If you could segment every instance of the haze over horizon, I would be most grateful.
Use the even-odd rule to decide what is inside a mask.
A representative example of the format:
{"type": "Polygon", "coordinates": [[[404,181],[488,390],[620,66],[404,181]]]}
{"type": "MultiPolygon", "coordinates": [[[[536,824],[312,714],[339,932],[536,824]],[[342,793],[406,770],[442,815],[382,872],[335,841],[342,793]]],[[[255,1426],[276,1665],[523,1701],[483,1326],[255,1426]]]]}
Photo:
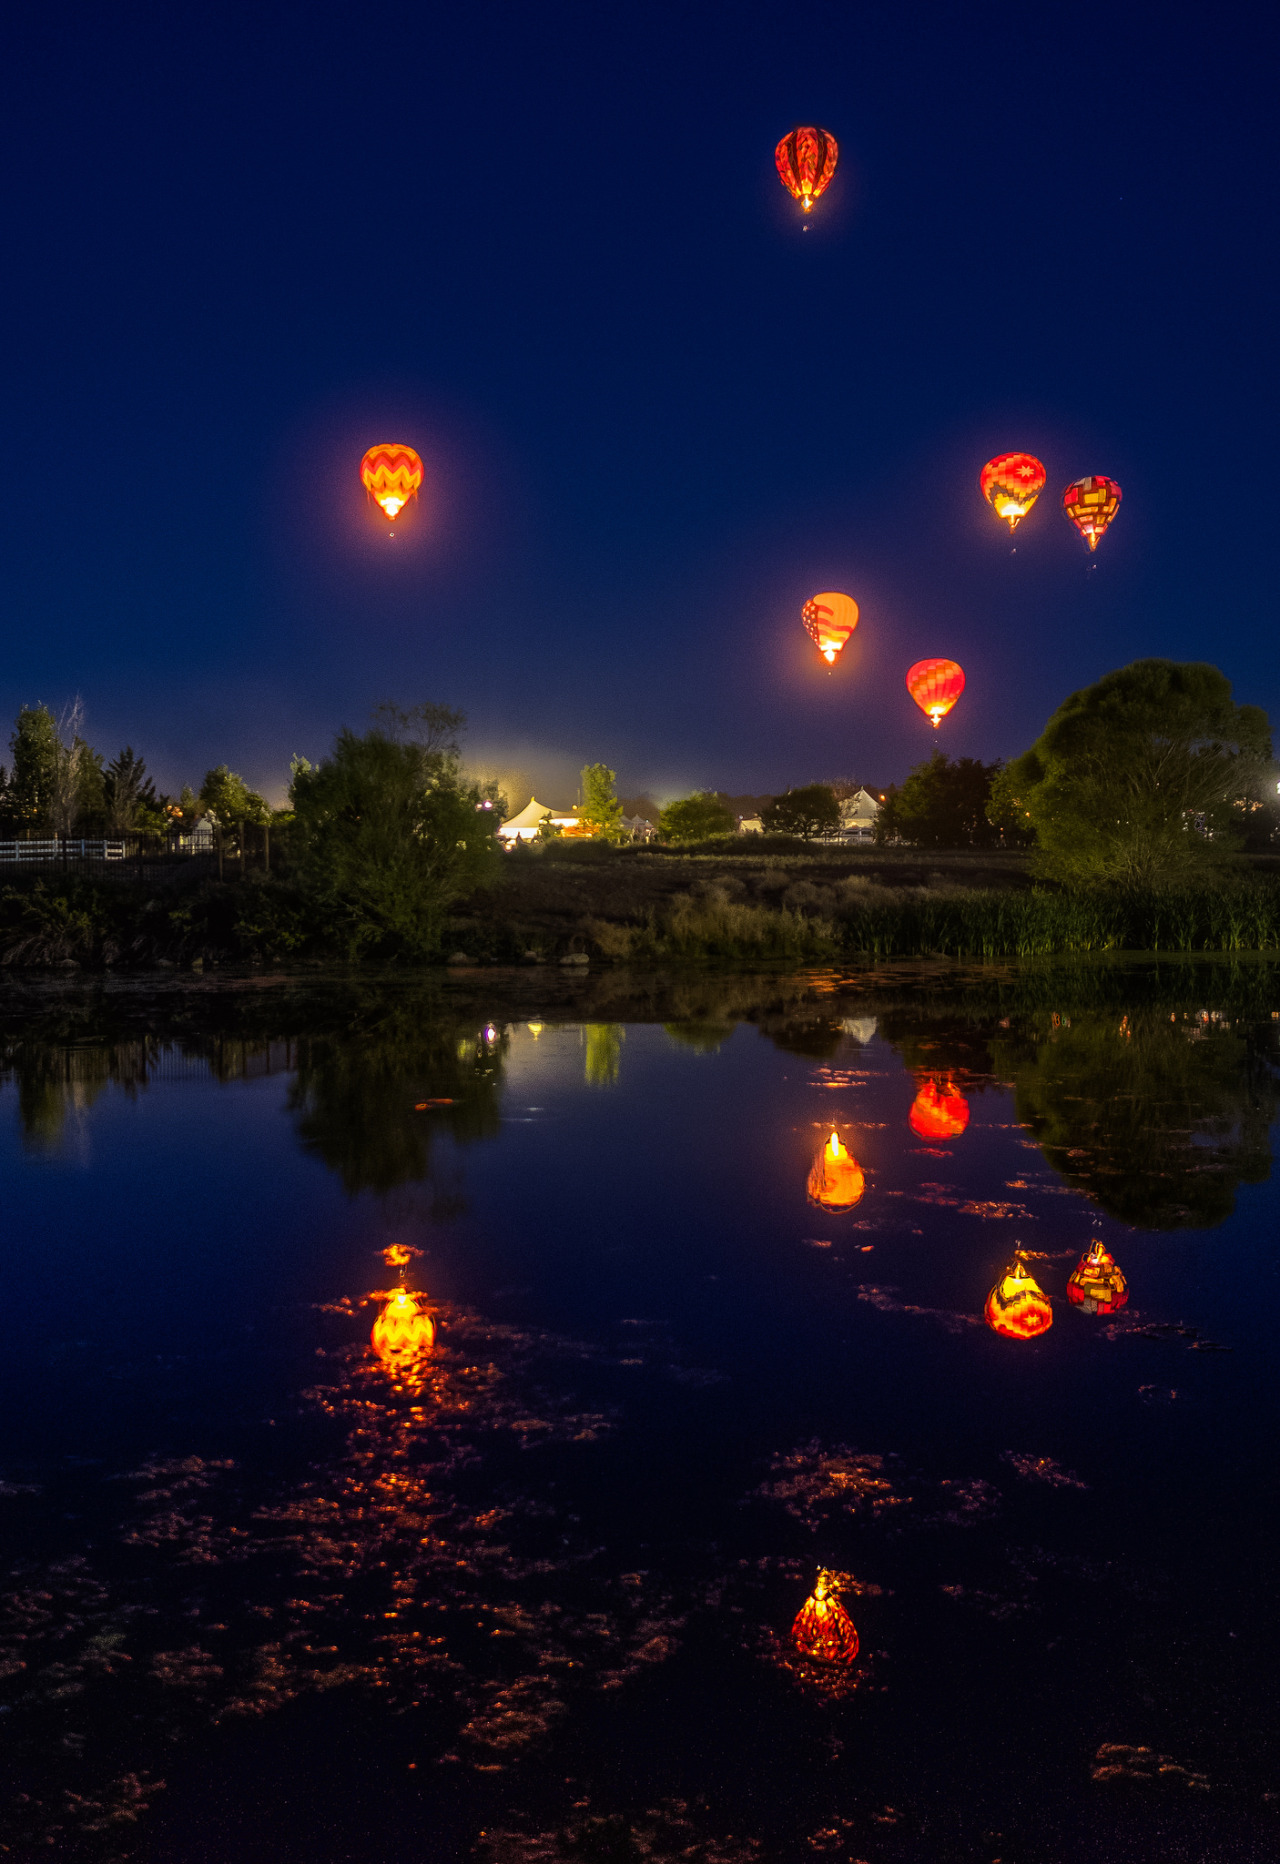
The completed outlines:
{"type": "Polygon", "coordinates": [[[1086,33],[1056,13],[996,14],[935,4],[893,14],[817,4],[803,18],[760,4],[553,4],[385,17],[333,5],[32,12],[10,23],[0,126],[9,268],[0,516],[6,631],[0,714],[84,696],[88,736],[107,756],[129,741],[172,791],[223,760],[278,799],[293,751],[314,758],[381,700],[439,700],[467,711],[469,760],[524,771],[541,797],[568,801],[584,761],[615,766],[621,792],[765,791],[831,774],[897,781],[934,748],[991,759],[1024,750],[1064,695],[1140,655],[1213,660],[1245,701],[1278,713],[1273,564],[1277,140],[1272,15],[1250,6],[1217,20],[1184,6],[1116,9],[1086,33]],[[840,140],[840,168],[808,227],[774,174],[773,145],[796,122],[823,123],[840,140]],[[423,497],[390,539],[356,479],[363,449],[385,438],[411,442],[427,462],[423,497]],[[1045,460],[1048,487],[1011,545],[976,488],[983,460],[1016,447],[1045,460]],[[1118,479],[1125,501],[1095,560],[1060,513],[1061,488],[1091,471],[1118,479]],[[904,691],[907,664],[932,653],[959,659],[969,686],[937,738],[904,691]],[[799,626],[801,603],[825,587],[854,595],[862,623],[830,675],[799,626]]]}

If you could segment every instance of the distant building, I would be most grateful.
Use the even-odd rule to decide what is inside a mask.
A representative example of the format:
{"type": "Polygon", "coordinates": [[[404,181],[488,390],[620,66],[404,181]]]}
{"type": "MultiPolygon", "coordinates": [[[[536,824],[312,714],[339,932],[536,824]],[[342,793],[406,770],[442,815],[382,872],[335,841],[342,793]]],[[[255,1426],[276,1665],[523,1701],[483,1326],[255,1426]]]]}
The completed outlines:
{"type": "Polygon", "coordinates": [[[759,834],[764,832],[764,826],[760,815],[738,817],[737,829],[740,834],[759,834]]]}
{"type": "Polygon", "coordinates": [[[648,841],[656,837],[658,832],[656,824],[641,816],[628,817],[624,815],[621,819],[621,825],[633,841],[648,841]]]}
{"type": "Polygon", "coordinates": [[[869,841],[874,839],[875,826],[881,805],[880,800],[864,788],[840,802],[840,836],[847,841],[869,841]]]}

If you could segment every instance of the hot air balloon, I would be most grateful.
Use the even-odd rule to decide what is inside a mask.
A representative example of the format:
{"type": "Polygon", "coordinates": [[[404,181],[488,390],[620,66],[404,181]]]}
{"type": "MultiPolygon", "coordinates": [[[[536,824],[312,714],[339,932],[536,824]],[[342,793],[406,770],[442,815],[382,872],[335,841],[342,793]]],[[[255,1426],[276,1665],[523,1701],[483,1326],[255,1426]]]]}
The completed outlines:
{"type": "Polygon", "coordinates": [[[933,1141],[955,1138],[965,1131],[970,1118],[968,1103],[949,1080],[941,1085],[929,1080],[921,1087],[910,1110],[909,1121],[911,1128],[922,1138],[933,1141]]]}
{"type": "Polygon", "coordinates": [[[383,443],[368,449],[361,462],[360,477],[371,500],[380,506],[387,518],[393,521],[409,500],[416,497],[423,480],[423,466],[421,458],[412,447],[399,443],[383,443]]]}
{"type": "Polygon", "coordinates": [[[1013,452],[998,456],[987,462],[980,474],[980,486],[982,493],[999,518],[1007,520],[1011,532],[1031,510],[1046,481],[1046,469],[1039,460],[1027,453],[1013,452]]]}
{"type": "Polygon", "coordinates": [[[1024,1340],[1033,1338],[1048,1330],[1053,1320],[1051,1304],[1027,1268],[1021,1257],[1016,1256],[988,1297],[984,1312],[986,1321],[993,1331],[1011,1339],[1024,1340]]]}
{"type": "Polygon", "coordinates": [[[829,1211],[837,1212],[853,1208],[862,1198],[865,1188],[865,1176],[860,1166],[841,1141],[835,1129],[816,1156],[807,1181],[807,1193],[810,1200],[829,1211]]]}
{"type": "Polygon", "coordinates": [[[431,1314],[419,1308],[417,1296],[402,1287],[389,1298],[374,1324],[371,1337],[374,1350],[380,1360],[394,1371],[409,1365],[433,1346],[435,1337],[435,1324],[431,1314]]]}
{"type": "Polygon", "coordinates": [[[1069,1301],[1089,1314],[1111,1314],[1126,1305],[1129,1296],[1124,1276],[1101,1240],[1095,1238],[1068,1280],[1066,1292],[1069,1301]]]}
{"type": "Polygon", "coordinates": [[[823,592],[812,597],[802,608],[802,622],[828,666],[832,665],[857,626],[859,612],[857,603],[850,596],[837,592],[823,592]]]}
{"type": "Polygon", "coordinates": [[[830,133],[818,127],[804,126],[796,128],[780,141],[774,154],[777,170],[784,185],[796,200],[800,201],[804,212],[809,213],[815,200],[824,192],[834,175],[838,158],[838,144],[830,133]]]}
{"type": "Polygon", "coordinates": [[[1066,515],[1075,525],[1085,539],[1091,552],[1095,550],[1098,542],[1115,516],[1122,498],[1121,488],[1115,481],[1103,476],[1088,476],[1068,486],[1061,497],[1066,515]]]}
{"type": "Polygon", "coordinates": [[[906,676],[906,685],[914,701],[929,718],[935,729],[954,706],[965,687],[965,676],[959,664],[947,659],[932,658],[913,664],[906,676]]]}
{"type": "Polygon", "coordinates": [[[852,1663],[858,1654],[859,1638],[851,1619],[836,1597],[837,1577],[826,1569],[819,1569],[812,1594],[803,1605],[794,1622],[791,1635],[794,1646],[805,1658],[822,1663],[847,1665],[852,1663]]]}

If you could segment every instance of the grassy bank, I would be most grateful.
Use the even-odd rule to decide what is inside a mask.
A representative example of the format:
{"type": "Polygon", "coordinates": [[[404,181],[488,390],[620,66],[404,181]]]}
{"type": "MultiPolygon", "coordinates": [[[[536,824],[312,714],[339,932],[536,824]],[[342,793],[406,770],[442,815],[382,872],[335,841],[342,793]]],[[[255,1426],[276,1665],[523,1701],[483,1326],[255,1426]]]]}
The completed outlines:
{"type": "MultiPolygon", "coordinates": [[[[1105,889],[1070,891],[1032,888],[1012,863],[1002,884],[973,886],[958,864],[919,874],[920,863],[868,870],[830,856],[774,855],[750,865],[726,856],[540,862],[504,874],[502,884],[460,906],[446,926],[439,955],[490,964],[548,963],[575,951],[612,964],[868,962],[938,957],[979,960],[1132,951],[1174,954],[1271,952],[1280,950],[1280,876],[1246,874],[1214,886],[1133,894],[1105,889]]],[[[102,970],[333,962],[344,957],[340,933],[288,877],[251,876],[233,882],[166,880],[163,884],[118,876],[21,879],[0,889],[0,966],[102,970]]]]}

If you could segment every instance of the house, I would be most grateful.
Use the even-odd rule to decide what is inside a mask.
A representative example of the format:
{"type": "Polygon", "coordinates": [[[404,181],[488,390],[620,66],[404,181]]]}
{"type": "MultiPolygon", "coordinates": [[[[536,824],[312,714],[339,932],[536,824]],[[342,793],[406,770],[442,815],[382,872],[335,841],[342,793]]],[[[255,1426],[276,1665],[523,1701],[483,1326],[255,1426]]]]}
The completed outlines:
{"type": "Polygon", "coordinates": [[[863,788],[853,795],[840,801],[840,836],[847,841],[866,841],[874,839],[875,825],[882,801],[863,788]]]}

